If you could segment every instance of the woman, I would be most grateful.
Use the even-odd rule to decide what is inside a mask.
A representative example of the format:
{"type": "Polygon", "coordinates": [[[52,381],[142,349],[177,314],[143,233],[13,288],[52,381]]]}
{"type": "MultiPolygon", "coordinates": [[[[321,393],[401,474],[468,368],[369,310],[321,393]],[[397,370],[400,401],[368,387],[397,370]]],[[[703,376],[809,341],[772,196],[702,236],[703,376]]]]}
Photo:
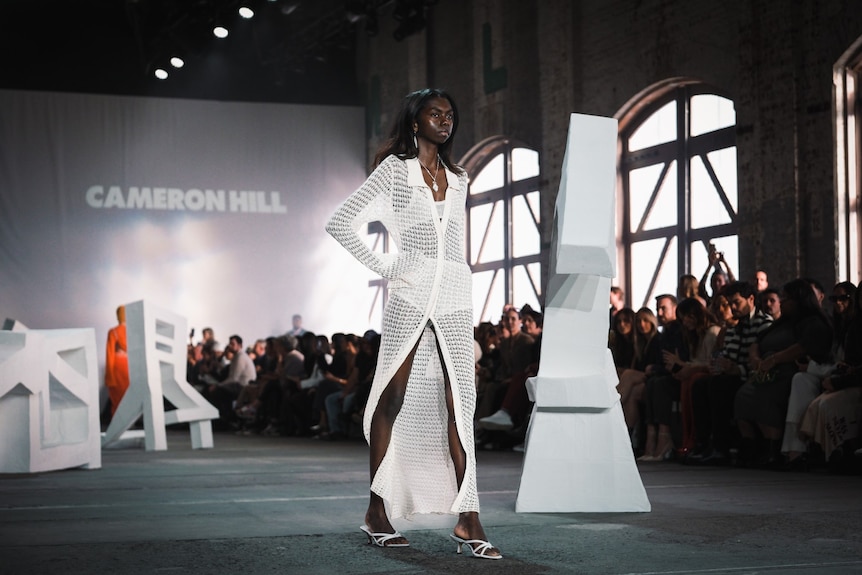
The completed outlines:
{"type": "MultiPolygon", "coordinates": [[[[837,364],[835,370],[821,382],[823,392],[812,401],[805,412],[800,425],[799,435],[801,439],[818,444],[822,450],[826,461],[839,467],[846,454],[844,448],[855,440],[858,448],[859,426],[862,416],[862,346],[862,289],[855,289],[850,307],[852,316],[845,330],[845,340],[843,345],[844,359],[837,364]]],[[[852,454],[852,448],[848,451],[852,454]]]]}
{"type": "Polygon", "coordinates": [[[690,361],[684,361],[676,354],[664,352],[665,366],[679,382],[679,405],[682,427],[682,443],[677,453],[685,457],[696,445],[696,433],[692,402],[692,387],[696,381],[710,374],[710,364],[717,347],[717,343],[721,333],[721,327],[712,315],[699,300],[688,299],[682,301],[677,308],[677,318],[681,321],[683,328],[683,337],[689,351],[690,361]]]}
{"type": "Polygon", "coordinates": [[[694,446],[694,432],[690,396],[691,386],[695,380],[708,374],[710,361],[720,329],[700,300],[689,298],[680,302],[676,310],[677,319],[681,322],[685,353],[664,351],[662,359],[665,369],[673,376],[653,379],[646,389],[646,405],[648,417],[646,452],[639,460],[644,461],[660,461],[670,459],[673,454],[674,445],[670,429],[673,402],[680,401],[683,427],[683,448],[686,452],[694,446]]]}
{"type": "Polygon", "coordinates": [[[832,349],[832,362],[824,365],[812,360],[800,365],[800,371],[793,376],[788,406],[782,449],[786,459],[786,468],[790,470],[807,470],[807,437],[801,437],[799,429],[800,424],[809,407],[823,391],[828,391],[832,384],[830,376],[834,373],[839,376],[834,381],[848,381],[839,374],[845,370],[850,359],[846,354],[846,344],[849,326],[853,325],[856,307],[853,301],[857,288],[852,282],[844,281],[836,284],[829,299],[833,306],[832,315],[833,338],[832,349]]]}
{"type": "Polygon", "coordinates": [[[488,542],[479,518],[473,426],[475,399],[471,270],[465,260],[465,202],[467,191],[467,174],[450,160],[450,153],[459,122],[453,98],[441,90],[424,89],[405,96],[388,139],[375,158],[376,167],[364,184],[336,210],[325,229],[363,264],[389,280],[390,295],[384,314],[380,354],[364,418],[363,430],[370,447],[371,495],[362,530],[368,535],[369,543],[389,547],[409,545],[405,537],[394,529],[385,509],[390,509],[393,518],[420,513],[457,513],[459,517],[451,538],[477,558],[501,559],[501,553],[488,542]],[[383,222],[398,249],[398,254],[372,252],[357,233],[364,223],[376,220],[383,222]],[[448,418],[434,416],[438,404],[446,404],[448,418]]]}
{"type": "MultiPolygon", "coordinates": [[[[626,422],[630,435],[634,435],[640,423],[640,403],[642,399],[644,386],[650,365],[658,364],[660,360],[659,351],[659,343],[657,318],[651,309],[644,307],[637,311],[635,316],[634,357],[631,369],[626,369],[620,373],[617,387],[626,422]]],[[[633,438],[633,442],[637,442],[637,438],[633,438]]]]}
{"type": "Polygon", "coordinates": [[[741,455],[745,464],[758,463],[771,467],[782,465],[781,442],[785,426],[792,379],[798,368],[797,362],[805,358],[824,364],[830,361],[831,327],[810,284],[803,279],[796,279],[784,285],[781,295],[781,316],[749,349],[749,365],[751,370],[746,381],[736,393],[734,411],[741,438],[741,455]],[[758,430],[765,443],[764,456],[757,462],[755,445],[758,430]]]}
{"type": "Polygon", "coordinates": [[[614,316],[612,329],[609,335],[609,344],[617,371],[620,376],[624,370],[632,368],[634,359],[635,347],[635,334],[634,336],[635,312],[631,308],[625,307],[614,316]]]}

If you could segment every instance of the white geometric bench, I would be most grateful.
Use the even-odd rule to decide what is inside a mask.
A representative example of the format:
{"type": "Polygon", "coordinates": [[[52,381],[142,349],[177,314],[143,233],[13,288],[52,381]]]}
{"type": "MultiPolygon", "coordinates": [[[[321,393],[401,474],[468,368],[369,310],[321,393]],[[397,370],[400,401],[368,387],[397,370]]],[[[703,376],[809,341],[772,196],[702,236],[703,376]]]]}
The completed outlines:
{"type": "Polygon", "coordinates": [[[101,451],[99,413],[99,382],[95,332],[93,328],[78,329],[30,330],[18,322],[7,319],[0,333],[0,459],[0,473],[32,473],[79,467],[94,469],[101,468],[101,451]]]}
{"type": "Polygon", "coordinates": [[[196,449],[213,447],[211,420],[218,417],[218,410],[208,402],[186,381],[187,365],[187,350],[186,345],[187,319],[142,300],[125,305],[130,383],[102,439],[103,446],[129,439],[143,437],[146,451],[167,450],[166,424],[189,423],[192,447],[196,449]],[[128,430],[143,415],[143,431],[128,430]],[[167,399],[176,408],[165,412],[163,398],[167,399]]]}

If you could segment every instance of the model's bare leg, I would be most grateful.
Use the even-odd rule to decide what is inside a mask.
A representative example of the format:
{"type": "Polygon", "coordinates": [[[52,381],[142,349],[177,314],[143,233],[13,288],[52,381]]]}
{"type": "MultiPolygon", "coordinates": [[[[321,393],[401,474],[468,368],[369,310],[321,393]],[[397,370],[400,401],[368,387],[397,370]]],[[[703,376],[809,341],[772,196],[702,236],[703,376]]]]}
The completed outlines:
{"type": "MultiPolygon", "coordinates": [[[[456,419],[460,414],[455,413],[453,397],[453,392],[440,348],[438,343],[437,348],[444,375],[445,395],[448,413],[448,438],[449,448],[455,470],[457,485],[460,490],[466,471],[466,454],[460,440],[456,424],[456,419]]],[[[488,541],[477,512],[461,512],[453,532],[456,536],[466,540],[479,540],[488,541]]],[[[492,556],[500,555],[500,551],[496,548],[492,548],[484,554],[492,556]]]]}
{"type": "MultiPolygon", "coordinates": [[[[393,425],[403,403],[405,393],[414,358],[419,342],[415,345],[382,393],[372,418],[369,441],[370,451],[370,477],[372,482],[387,451],[391,437],[393,425]]],[[[372,532],[385,533],[394,533],[395,530],[386,514],[383,498],[372,491],[365,519],[366,524],[372,532]]],[[[391,539],[390,544],[399,544],[406,543],[406,539],[402,538],[391,539]]]]}

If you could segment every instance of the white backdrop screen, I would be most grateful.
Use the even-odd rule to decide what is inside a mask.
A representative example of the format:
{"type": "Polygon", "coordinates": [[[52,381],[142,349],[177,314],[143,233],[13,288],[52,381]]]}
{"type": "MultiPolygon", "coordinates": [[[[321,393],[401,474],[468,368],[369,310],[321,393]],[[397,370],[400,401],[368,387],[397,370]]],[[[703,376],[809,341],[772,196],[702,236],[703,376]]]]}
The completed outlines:
{"type": "Polygon", "coordinates": [[[337,331],[361,333],[369,326],[370,274],[324,232],[324,223],[337,205],[362,182],[366,174],[363,110],[359,108],[240,103],[10,91],[0,91],[0,316],[15,319],[32,328],[95,327],[102,344],[120,304],[145,299],[188,318],[198,340],[202,327],[213,327],[222,346],[234,332],[246,342],[289,330],[293,313],[303,314],[305,328],[329,335],[337,331]]]}

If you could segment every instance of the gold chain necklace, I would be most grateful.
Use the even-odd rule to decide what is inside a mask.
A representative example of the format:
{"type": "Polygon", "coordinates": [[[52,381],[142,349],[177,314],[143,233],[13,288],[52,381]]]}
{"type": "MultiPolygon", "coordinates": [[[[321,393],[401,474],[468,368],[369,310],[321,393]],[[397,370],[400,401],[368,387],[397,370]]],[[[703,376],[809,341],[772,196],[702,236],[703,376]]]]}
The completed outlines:
{"type": "Polygon", "coordinates": [[[436,160],[436,167],[433,176],[430,170],[420,161],[417,155],[417,159],[422,167],[423,167],[432,179],[432,191],[437,192],[439,188],[437,181],[437,176],[439,172],[440,162],[440,158],[438,153],[436,160]]]}

